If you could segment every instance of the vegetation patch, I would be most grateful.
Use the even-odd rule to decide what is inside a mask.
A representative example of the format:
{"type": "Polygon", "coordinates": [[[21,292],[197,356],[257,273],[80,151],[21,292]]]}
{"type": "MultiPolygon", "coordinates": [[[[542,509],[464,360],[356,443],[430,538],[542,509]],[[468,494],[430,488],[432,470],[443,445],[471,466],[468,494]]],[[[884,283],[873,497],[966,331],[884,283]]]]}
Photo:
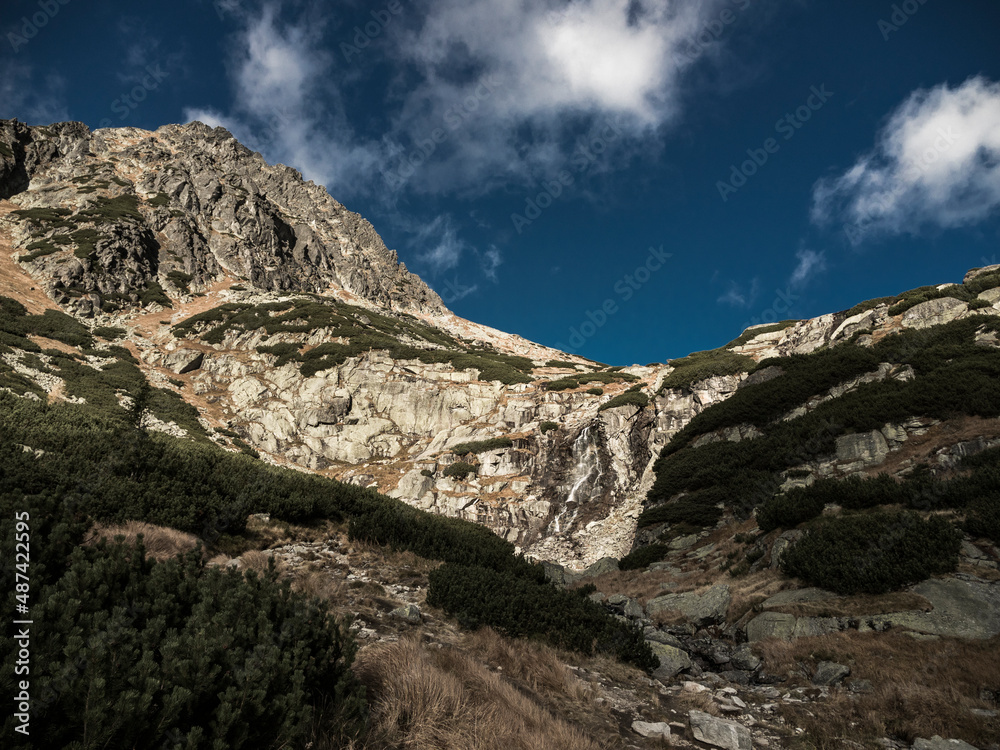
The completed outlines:
{"type": "Polygon", "coordinates": [[[896,590],[934,575],[952,572],[957,564],[962,534],[950,523],[935,515],[925,520],[913,512],[884,513],[874,512],[824,519],[808,530],[803,538],[784,553],[781,560],[782,570],[787,574],[801,579],[809,584],[844,594],[878,594],[896,590]]]}
{"type": "MultiPolygon", "coordinates": [[[[478,369],[480,381],[497,381],[507,384],[531,382],[532,361],[528,358],[502,354],[491,349],[480,347],[465,347],[450,335],[407,317],[397,318],[331,300],[318,301],[306,297],[282,302],[257,305],[242,303],[228,303],[190,318],[172,329],[177,336],[198,336],[207,343],[220,344],[230,332],[245,332],[263,329],[268,335],[310,333],[321,329],[332,338],[346,339],[346,343],[326,342],[303,354],[293,353],[286,347],[281,350],[282,362],[298,361],[303,375],[308,377],[372,350],[385,350],[394,360],[414,359],[428,364],[448,363],[456,369],[478,369]]],[[[268,344],[259,349],[271,353],[278,351],[268,344]]]]}
{"type": "Polygon", "coordinates": [[[441,608],[457,617],[464,627],[472,629],[487,625],[510,637],[538,637],[555,646],[590,654],[608,654],[650,672],[660,665],[646,641],[639,626],[620,622],[610,617],[602,606],[573,591],[555,589],[551,585],[486,568],[446,564],[431,572],[428,604],[441,608]]]}
{"type": "Polygon", "coordinates": [[[461,481],[465,479],[470,474],[476,475],[477,471],[477,467],[469,463],[460,461],[452,464],[444,469],[443,475],[461,481]]]}
{"type": "Polygon", "coordinates": [[[645,408],[649,403],[649,397],[640,391],[629,391],[613,398],[599,407],[599,411],[630,405],[641,408],[645,408]]]}
{"type": "Polygon", "coordinates": [[[543,434],[553,430],[557,430],[559,427],[558,423],[551,421],[542,421],[539,427],[540,432],[543,434]]]}
{"type": "Polygon", "coordinates": [[[665,559],[670,550],[668,545],[664,544],[652,544],[644,546],[638,547],[622,558],[619,562],[619,570],[628,570],[645,569],[651,564],[665,559]]]}
{"type": "Polygon", "coordinates": [[[472,441],[458,444],[449,449],[451,453],[453,453],[459,456],[464,456],[471,453],[476,454],[501,449],[513,447],[513,441],[508,437],[505,436],[478,441],[472,441]]]}
{"type": "Polygon", "coordinates": [[[606,385],[619,382],[634,382],[640,380],[636,375],[617,371],[611,372],[592,372],[566,376],[546,383],[545,388],[550,391],[559,391],[577,388],[589,383],[598,382],[606,385]]]}
{"type": "Polygon", "coordinates": [[[668,389],[689,389],[695,383],[710,377],[732,375],[752,371],[756,365],[752,358],[731,352],[724,348],[713,350],[693,353],[683,358],[671,360],[667,363],[675,369],[662,381],[661,392],[668,389]]]}

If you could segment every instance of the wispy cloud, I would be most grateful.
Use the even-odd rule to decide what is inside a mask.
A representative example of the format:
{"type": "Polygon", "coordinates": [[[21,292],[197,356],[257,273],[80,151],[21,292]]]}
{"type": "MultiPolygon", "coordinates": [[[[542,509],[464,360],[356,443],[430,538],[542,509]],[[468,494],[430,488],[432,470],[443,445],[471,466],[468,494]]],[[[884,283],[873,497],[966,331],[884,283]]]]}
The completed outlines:
{"type": "Polygon", "coordinates": [[[818,222],[844,221],[849,236],[855,243],[872,234],[914,233],[927,226],[955,227],[978,222],[1000,209],[1000,85],[978,76],[954,88],[944,85],[914,92],[890,117],[877,138],[877,145],[840,176],[820,180],[814,188],[812,216],[818,222]]]}
{"type": "Polygon", "coordinates": [[[419,256],[422,261],[428,265],[432,273],[436,275],[457,267],[467,246],[465,242],[459,239],[457,231],[450,217],[446,215],[442,215],[418,230],[415,239],[415,244],[423,249],[419,256]]]}
{"type": "Polygon", "coordinates": [[[747,308],[754,304],[759,295],[760,285],[759,279],[755,277],[750,283],[749,286],[745,286],[735,281],[730,281],[726,292],[721,295],[717,298],[717,303],[731,306],[737,308],[747,308]]]}
{"type": "Polygon", "coordinates": [[[826,270],[826,264],[825,253],[821,251],[817,251],[804,249],[797,252],[796,255],[798,262],[788,282],[793,286],[800,287],[805,285],[809,282],[816,276],[826,270]]]}
{"type": "Polygon", "coordinates": [[[495,246],[491,245],[488,249],[480,254],[480,262],[482,273],[486,278],[495,283],[498,279],[497,272],[503,261],[502,255],[499,249],[495,246]]]}
{"type": "Polygon", "coordinates": [[[370,183],[369,174],[377,173],[378,149],[373,145],[359,142],[351,129],[336,88],[330,84],[331,57],[321,48],[321,25],[311,18],[292,23],[279,19],[280,4],[266,4],[255,14],[234,10],[243,26],[233,43],[229,66],[234,88],[234,108],[226,113],[217,108],[192,106],[185,109],[185,118],[228,129],[243,142],[265,154],[269,159],[295,166],[308,178],[324,184],[339,194],[356,191],[352,186],[370,183]]]}
{"type": "Polygon", "coordinates": [[[8,62],[3,75],[0,78],[0,118],[18,117],[31,125],[45,125],[70,119],[65,100],[65,80],[57,74],[49,74],[40,80],[30,65],[16,62],[8,62]]]}

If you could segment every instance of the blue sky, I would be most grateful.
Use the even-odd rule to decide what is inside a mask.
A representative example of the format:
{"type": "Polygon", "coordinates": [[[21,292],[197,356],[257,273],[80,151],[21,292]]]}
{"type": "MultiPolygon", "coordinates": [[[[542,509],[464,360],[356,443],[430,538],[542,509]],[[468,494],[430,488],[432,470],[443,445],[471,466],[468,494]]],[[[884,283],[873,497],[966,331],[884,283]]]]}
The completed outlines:
{"type": "Polygon", "coordinates": [[[90,125],[149,127],[195,119],[224,126],[267,158],[294,166],[374,224],[390,247],[464,317],[615,365],[659,361],[723,344],[749,324],[818,315],[925,284],[959,280],[968,268],[1000,261],[1000,8],[994,0],[824,3],[812,0],[393,0],[369,2],[256,2],[179,0],[147,3],[7,0],[0,18],[0,115],[38,124],[72,118],[90,125]]]}

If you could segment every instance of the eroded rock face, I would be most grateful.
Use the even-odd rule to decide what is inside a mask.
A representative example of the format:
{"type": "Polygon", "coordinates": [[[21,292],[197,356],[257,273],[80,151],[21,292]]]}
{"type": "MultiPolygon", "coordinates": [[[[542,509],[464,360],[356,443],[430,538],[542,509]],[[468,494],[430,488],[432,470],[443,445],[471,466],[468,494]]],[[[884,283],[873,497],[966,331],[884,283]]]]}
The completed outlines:
{"type": "Polygon", "coordinates": [[[151,289],[154,284],[177,293],[196,292],[227,278],[239,278],[263,290],[325,293],[334,287],[387,308],[440,313],[446,310],[437,294],[401,264],[368,222],[333,199],[322,186],[303,181],[299,172],[282,165],[271,165],[235,140],[228,131],[196,123],[164,126],[154,132],[131,128],[91,130],[80,123],[60,123],[44,128],[28,127],[16,121],[0,121],[0,139],[13,155],[0,155],[0,198],[10,198],[23,209],[59,207],[73,211],[76,221],[95,211],[99,219],[91,228],[91,251],[57,223],[16,224],[17,239],[43,241],[68,235],[67,249],[75,249],[75,256],[56,252],[31,260],[27,268],[42,281],[51,297],[76,313],[88,315],[106,305],[140,301],[139,291],[151,289]]]}

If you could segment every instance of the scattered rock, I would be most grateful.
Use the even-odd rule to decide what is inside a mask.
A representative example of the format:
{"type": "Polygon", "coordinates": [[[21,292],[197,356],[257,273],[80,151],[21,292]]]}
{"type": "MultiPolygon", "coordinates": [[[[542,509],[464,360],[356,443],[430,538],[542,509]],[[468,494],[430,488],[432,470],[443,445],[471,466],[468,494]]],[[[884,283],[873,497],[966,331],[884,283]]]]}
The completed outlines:
{"type": "Polygon", "coordinates": [[[619,564],[617,559],[609,557],[605,557],[598,560],[584,570],[581,575],[584,577],[596,577],[608,573],[619,571],[619,564]]]}
{"type": "Polygon", "coordinates": [[[671,734],[670,726],[665,722],[659,722],[653,723],[637,720],[632,723],[632,729],[638,734],[644,737],[651,738],[669,738],[671,734]]]}
{"type": "Polygon", "coordinates": [[[750,731],[741,724],[717,718],[701,711],[691,710],[688,715],[694,738],[699,741],[726,750],[752,750],[752,741],[750,731]]]}
{"type": "Polygon", "coordinates": [[[200,369],[204,361],[205,353],[201,351],[188,349],[179,349],[175,351],[166,353],[163,359],[164,366],[176,374],[185,374],[200,369]]]}
{"type": "Polygon", "coordinates": [[[416,604],[407,604],[390,612],[390,616],[404,621],[411,624],[420,624],[422,621],[420,609],[416,604]]]}
{"type": "Polygon", "coordinates": [[[848,666],[826,661],[822,661],[818,666],[815,674],[813,678],[813,684],[819,686],[829,686],[836,685],[849,675],[851,671],[848,666]]]}

